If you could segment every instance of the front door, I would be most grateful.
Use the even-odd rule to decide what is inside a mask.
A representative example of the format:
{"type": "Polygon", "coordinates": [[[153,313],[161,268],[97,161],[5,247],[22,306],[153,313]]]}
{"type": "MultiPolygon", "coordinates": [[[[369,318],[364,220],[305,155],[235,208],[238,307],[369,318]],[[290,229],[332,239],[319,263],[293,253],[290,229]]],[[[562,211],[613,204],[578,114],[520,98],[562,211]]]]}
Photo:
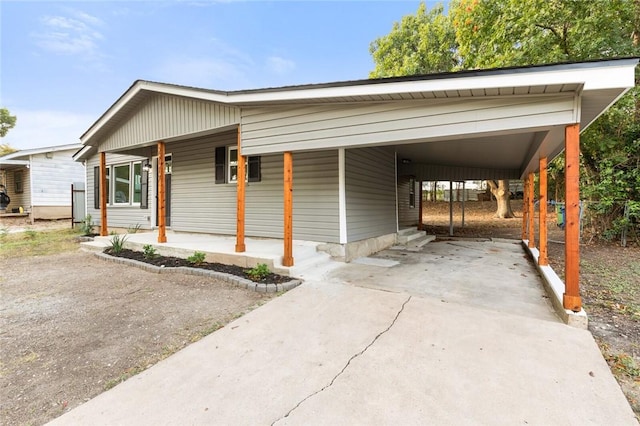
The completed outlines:
{"type": "MultiPolygon", "coordinates": [[[[168,153],[165,157],[165,220],[165,226],[171,226],[171,185],[172,163],[172,155],[168,153]]],[[[156,227],[158,224],[158,215],[159,211],[158,204],[158,196],[157,191],[158,185],[156,185],[156,227]]],[[[158,177],[156,173],[156,183],[158,179],[158,177]]]]}

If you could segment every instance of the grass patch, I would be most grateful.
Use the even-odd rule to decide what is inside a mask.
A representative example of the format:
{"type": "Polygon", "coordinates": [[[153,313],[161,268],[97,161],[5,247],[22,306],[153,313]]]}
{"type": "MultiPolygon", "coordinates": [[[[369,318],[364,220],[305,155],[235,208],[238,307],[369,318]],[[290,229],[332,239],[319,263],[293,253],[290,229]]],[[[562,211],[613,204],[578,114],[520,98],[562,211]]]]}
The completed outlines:
{"type": "Polygon", "coordinates": [[[69,229],[60,230],[20,232],[11,234],[7,233],[0,234],[0,259],[56,254],[65,252],[78,250],[78,242],[74,239],[81,234],[77,230],[69,229]]]}
{"type": "Polygon", "coordinates": [[[632,356],[626,353],[614,353],[607,343],[602,343],[599,345],[604,357],[610,366],[616,376],[625,376],[635,381],[640,380],[640,365],[636,362],[632,356]]]}
{"type": "Polygon", "coordinates": [[[609,264],[606,259],[600,260],[595,260],[591,260],[581,262],[582,273],[594,276],[598,290],[598,298],[602,300],[606,305],[608,301],[616,311],[622,311],[627,314],[636,315],[640,312],[640,286],[637,285],[640,280],[640,260],[628,259],[628,263],[623,266],[619,264],[613,265],[609,264]]]}

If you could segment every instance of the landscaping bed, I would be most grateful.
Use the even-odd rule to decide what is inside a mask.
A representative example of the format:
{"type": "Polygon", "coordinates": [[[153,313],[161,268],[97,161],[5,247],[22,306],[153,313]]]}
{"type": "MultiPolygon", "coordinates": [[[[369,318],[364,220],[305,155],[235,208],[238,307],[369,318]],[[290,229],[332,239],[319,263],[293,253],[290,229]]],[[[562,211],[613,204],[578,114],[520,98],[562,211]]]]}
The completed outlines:
{"type": "Polygon", "coordinates": [[[197,261],[171,256],[163,256],[156,254],[146,254],[142,252],[129,249],[123,249],[116,251],[111,248],[107,248],[103,253],[116,257],[129,259],[163,268],[193,268],[213,271],[236,276],[260,284],[283,284],[292,281],[291,277],[279,275],[271,272],[266,269],[266,265],[253,268],[243,268],[239,266],[211,262],[197,261]]]}

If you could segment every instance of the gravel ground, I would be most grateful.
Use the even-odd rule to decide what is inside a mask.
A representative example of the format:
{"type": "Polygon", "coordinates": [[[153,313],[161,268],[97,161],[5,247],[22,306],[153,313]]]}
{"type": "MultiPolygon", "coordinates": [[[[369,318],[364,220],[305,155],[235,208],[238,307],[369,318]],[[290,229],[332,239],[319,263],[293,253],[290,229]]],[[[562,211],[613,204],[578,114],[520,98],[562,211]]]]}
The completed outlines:
{"type": "Polygon", "coordinates": [[[159,275],[97,259],[93,254],[81,251],[47,256],[15,258],[3,261],[11,265],[2,265],[0,279],[0,424],[7,425],[43,424],[95,396],[124,378],[138,372],[268,300],[271,296],[249,291],[209,278],[176,274],[159,275]]]}

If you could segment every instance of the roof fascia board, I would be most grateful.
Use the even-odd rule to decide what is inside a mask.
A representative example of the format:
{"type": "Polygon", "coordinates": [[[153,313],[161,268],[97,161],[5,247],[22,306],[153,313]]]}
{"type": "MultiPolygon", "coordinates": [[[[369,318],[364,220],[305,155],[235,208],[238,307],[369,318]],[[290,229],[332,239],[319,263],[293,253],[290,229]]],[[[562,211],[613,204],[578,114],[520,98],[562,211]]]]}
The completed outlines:
{"type": "Polygon", "coordinates": [[[62,145],[46,147],[29,149],[16,151],[12,153],[6,155],[0,158],[0,160],[6,160],[13,159],[46,153],[49,152],[56,152],[74,149],[78,149],[83,145],[79,144],[69,144],[65,145],[62,145]]]}
{"type": "Polygon", "coordinates": [[[585,130],[593,123],[602,115],[631,89],[631,87],[625,89],[621,91],[622,92],[605,107],[607,108],[602,109],[598,115],[593,118],[590,122],[580,129],[580,133],[581,133],[585,130]]]}
{"type": "Polygon", "coordinates": [[[95,147],[89,145],[85,145],[78,151],[72,156],[73,160],[77,162],[85,160],[89,155],[95,147]]]}
{"type": "Polygon", "coordinates": [[[591,68],[543,71],[539,69],[529,72],[482,76],[474,76],[445,79],[408,81],[366,84],[353,86],[327,87],[311,88],[299,90],[286,90],[275,92],[236,94],[232,93],[228,94],[230,102],[240,104],[282,101],[296,101],[311,99],[320,99],[423,92],[453,91],[458,90],[491,89],[507,87],[527,87],[583,83],[583,91],[605,89],[634,87],[634,64],[617,65],[604,67],[600,66],[591,68]]]}
{"type": "Polygon", "coordinates": [[[80,138],[81,142],[84,144],[105,124],[121,109],[139,93],[145,85],[150,83],[140,80],[139,80],[108,109],[80,138]]]}
{"type": "Polygon", "coordinates": [[[0,165],[20,165],[25,166],[30,164],[30,160],[18,160],[4,159],[0,158],[0,165]]]}

